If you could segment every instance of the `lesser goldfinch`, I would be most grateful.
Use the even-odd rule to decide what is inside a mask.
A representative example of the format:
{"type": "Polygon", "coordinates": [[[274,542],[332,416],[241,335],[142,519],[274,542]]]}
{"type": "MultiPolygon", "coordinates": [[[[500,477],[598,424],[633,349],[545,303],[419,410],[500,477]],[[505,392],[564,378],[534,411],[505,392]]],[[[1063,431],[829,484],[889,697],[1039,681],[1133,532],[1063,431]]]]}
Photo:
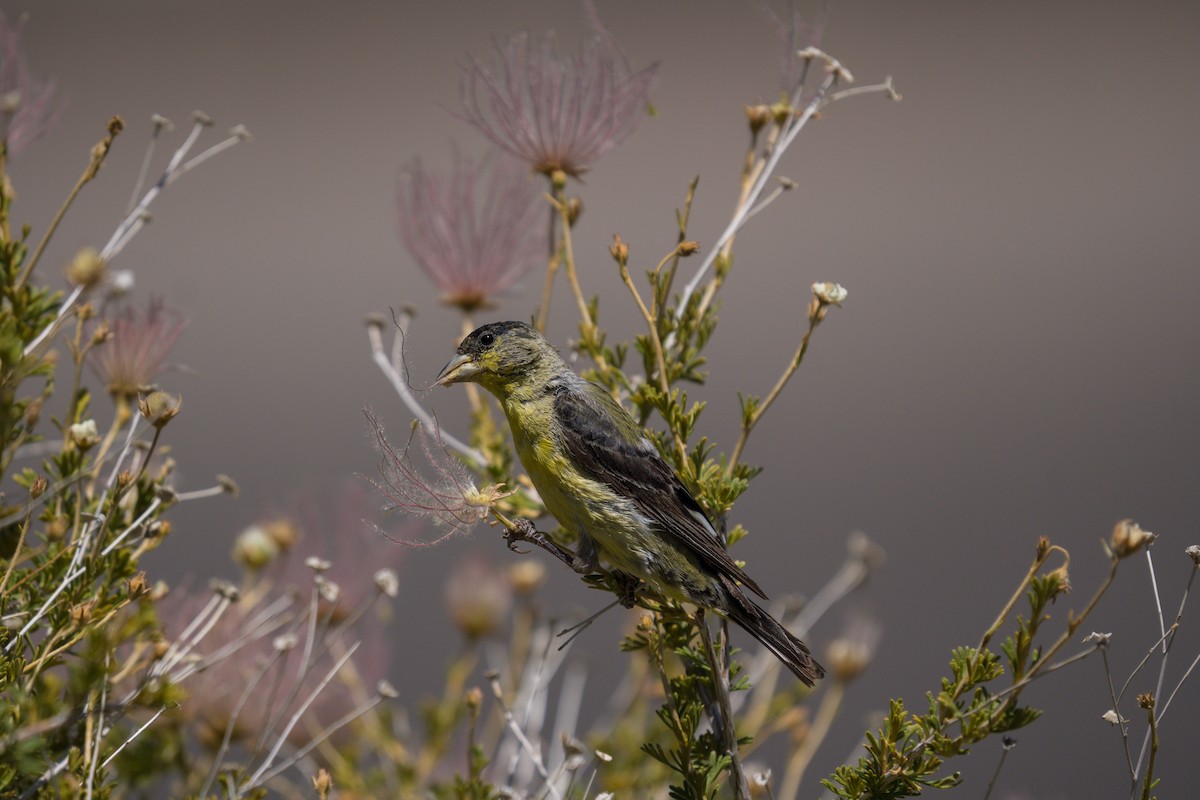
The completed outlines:
{"type": "Polygon", "coordinates": [[[602,387],[577,376],[542,335],[526,323],[512,321],[487,324],[468,334],[435,382],[445,386],[464,381],[476,382],[495,395],[506,415],[521,462],[549,512],[578,539],[574,564],[579,571],[595,571],[603,559],[611,568],[643,580],[663,595],[713,610],[736,622],[778,657],[802,681],[810,686],[825,673],[804,644],[749,598],[744,588],[766,600],[764,592],[731,558],[706,513],[632,417],[602,387]]]}

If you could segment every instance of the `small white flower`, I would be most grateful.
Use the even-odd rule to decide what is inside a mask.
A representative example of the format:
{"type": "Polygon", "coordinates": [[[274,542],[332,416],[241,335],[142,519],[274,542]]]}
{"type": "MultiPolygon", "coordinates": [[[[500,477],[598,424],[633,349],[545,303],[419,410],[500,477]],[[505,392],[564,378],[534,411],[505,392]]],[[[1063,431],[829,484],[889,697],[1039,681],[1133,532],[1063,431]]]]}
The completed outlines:
{"type": "Polygon", "coordinates": [[[396,597],[398,593],[398,577],[395,571],[388,568],[379,570],[375,573],[373,579],[376,586],[380,591],[390,598],[396,597]]]}
{"type": "Polygon", "coordinates": [[[341,590],[339,585],[335,582],[329,580],[320,575],[316,575],[315,581],[319,595],[325,601],[330,604],[336,604],[340,597],[341,590]]]}
{"type": "Polygon", "coordinates": [[[820,282],[812,284],[812,292],[819,302],[826,305],[839,305],[847,299],[848,291],[838,283],[820,282]]]}
{"type": "Polygon", "coordinates": [[[122,296],[127,294],[132,291],[135,285],[135,273],[131,270],[119,270],[110,273],[109,278],[110,288],[109,290],[110,296],[122,296]]]}
{"type": "Polygon", "coordinates": [[[1119,723],[1126,723],[1130,720],[1119,716],[1115,710],[1110,709],[1102,715],[1102,719],[1111,725],[1116,725],[1119,723]]]}
{"type": "Polygon", "coordinates": [[[314,556],[310,556],[304,562],[307,567],[318,573],[328,570],[332,566],[330,561],[314,556]]]}
{"type": "Polygon", "coordinates": [[[283,652],[293,649],[298,643],[298,638],[293,632],[275,637],[272,641],[272,645],[275,650],[283,652]]]}
{"type": "Polygon", "coordinates": [[[82,450],[86,450],[97,444],[100,440],[97,425],[94,419],[89,419],[82,422],[71,425],[68,429],[68,440],[74,443],[76,447],[82,450]]]}

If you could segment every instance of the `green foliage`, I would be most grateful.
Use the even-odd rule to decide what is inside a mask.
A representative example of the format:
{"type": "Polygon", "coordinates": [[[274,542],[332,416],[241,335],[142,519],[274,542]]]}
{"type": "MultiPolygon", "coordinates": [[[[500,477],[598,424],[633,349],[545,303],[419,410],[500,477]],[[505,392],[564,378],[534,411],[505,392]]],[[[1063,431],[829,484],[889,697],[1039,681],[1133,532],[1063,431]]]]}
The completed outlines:
{"type": "Polygon", "coordinates": [[[671,797],[681,800],[709,800],[716,797],[732,759],[712,730],[702,731],[713,696],[712,666],[701,642],[696,620],[677,604],[663,606],[660,613],[646,620],[623,644],[623,649],[630,651],[645,650],[664,682],[665,699],[656,711],[656,715],[669,735],[668,743],[649,741],[642,744],[642,751],[671,770],[676,775],[669,788],[671,797]],[[676,672],[667,665],[667,653],[678,657],[682,672],[676,672]]]}
{"type": "MultiPolygon", "coordinates": [[[[0,795],[116,797],[122,784],[160,773],[169,764],[170,736],[159,737],[154,747],[134,741],[108,766],[103,764],[162,703],[176,703],[180,697],[168,682],[146,683],[160,632],[155,594],[140,567],[141,556],[159,545],[170,528],[163,516],[173,501],[170,460],[159,461],[161,428],[149,433],[127,398],[96,404],[83,381],[84,363],[103,341],[91,300],[101,280],[79,283],[69,297],[45,284],[35,262],[78,190],[95,176],[122,124],[114,118],[104,139],[92,149],[85,173],[37,247],[30,246],[28,225],[15,236],[10,231],[13,191],[4,172],[4,142],[0,142],[0,393],[0,478],[19,488],[0,509],[0,668],[0,795]],[[62,372],[67,375],[60,418],[42,414],[57,389],[62,372]],[[99,422],[110,415],[113,422],[105,433],[99,422]],[[40,455],[28,456],[31,445],[40,446],[40,455]]],[[[94,278],[103,276],[104,262],[94,259],[94,278]]]]}
{"type": "Polygon", "coordinates": [[[841,798],[896,798],[916,796],[926,788],[948,788],[960,784],[960,773],[942,773],[946,760],[967,755],[972,747],[990,737],[1016,730],[1038,719],[1042,711],[1018,704],[1022,691],[1039,673],[1052,671],[1043,657],[1060,649],[1094,605],[1094,601],[1080,614],[1069,614],[1065,632],[1047,644],[1039,636],[1051,618],[1047,608],[1067,589],[1064,569],[1038,574],[1052,551],[1065,552],[1043,540],[1031,569],[1006,608],[978,647],[958,647],[951,651],[950,675],[941,679],[941,690],[927,695],[928,709],[923,715],[907,711],[902,700],[893,700],[883,724],[875,733],[867,733],[866,752],[854,766],[843,765],[821,783],[841,798]],[[1003,657],[986,646],[1022,594],[1029,607],[1028,616],[1017,614],[1013,620],[1014,629],[1001,646],[1003,657]],[[1007,678],[1007,686],[996,685],[1007,678]]]}

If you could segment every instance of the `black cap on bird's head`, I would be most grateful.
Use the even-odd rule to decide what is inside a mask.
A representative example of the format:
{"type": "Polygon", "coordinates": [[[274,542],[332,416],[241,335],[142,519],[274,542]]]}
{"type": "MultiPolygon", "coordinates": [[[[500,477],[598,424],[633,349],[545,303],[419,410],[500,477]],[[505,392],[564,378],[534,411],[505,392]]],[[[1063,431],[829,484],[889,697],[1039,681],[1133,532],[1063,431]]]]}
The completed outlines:
{"type": "Polygon", "coordinates": [[[486,385],[502,382],[525,372],[548,352],[554,353],[553,349],[537,330],[527,323],[516,321],[504,321],[483,325],[468,335],[457,348],[457,354],[440,372],[435,382],[444,386],[466,381],[473,381],[486,385]]]}

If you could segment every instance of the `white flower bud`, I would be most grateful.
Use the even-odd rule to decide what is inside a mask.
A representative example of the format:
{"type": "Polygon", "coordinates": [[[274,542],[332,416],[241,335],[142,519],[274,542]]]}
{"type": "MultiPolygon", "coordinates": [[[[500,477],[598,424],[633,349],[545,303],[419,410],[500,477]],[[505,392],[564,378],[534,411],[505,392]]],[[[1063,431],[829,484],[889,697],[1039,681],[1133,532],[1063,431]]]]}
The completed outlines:
{"type": "Polygon", "coordinates": [[[84,451],[96,445],[100,440],[97,425],[94,419],[90,419],[72,425],[67,428],[67,440],[71,442],[80,450],[84,451]]]}
{"type": "Polygon", "coordinates": [[[835,283],[821,282],[812,284],[812,292],[819,302],[825,305],[836,305],[840,306],[846,299],[849,293],[842,285],[835,283]]]}

